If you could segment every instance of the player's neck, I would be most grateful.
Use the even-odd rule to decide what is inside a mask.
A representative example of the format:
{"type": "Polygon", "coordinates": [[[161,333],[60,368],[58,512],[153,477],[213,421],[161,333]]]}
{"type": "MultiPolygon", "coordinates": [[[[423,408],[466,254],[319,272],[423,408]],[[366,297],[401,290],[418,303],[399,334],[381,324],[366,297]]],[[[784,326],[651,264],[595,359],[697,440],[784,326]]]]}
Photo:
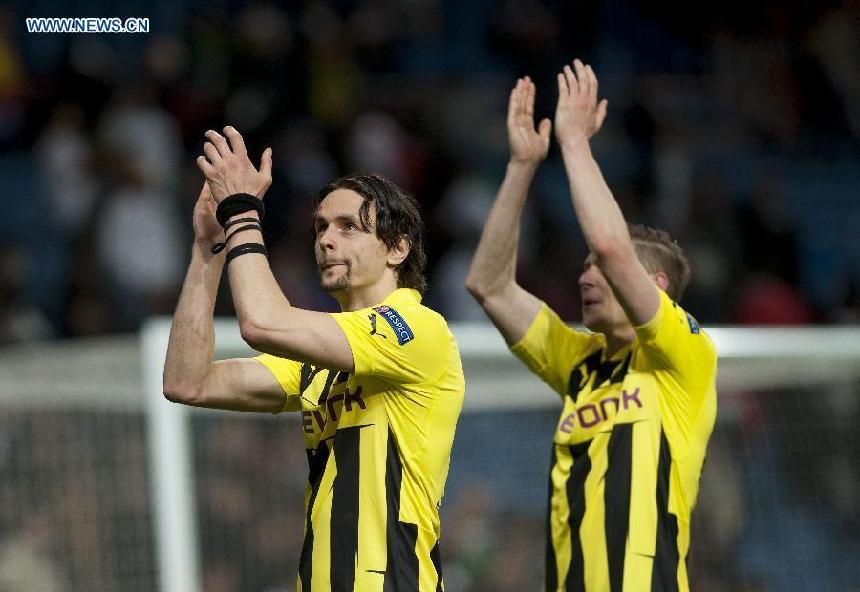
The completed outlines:
{"type": "Polygon", "coordinates": [[[614,328],[612,331],[603,333],[606,339],[606,357],[611,357],[621,350],[629,345],[635,339],[635,331],[631,325],[627,324],[614,328]]]}
{"type": "Polygon", "coordinates": [[[352,287],[349,289],[333,295],[338,302],[343,312],[350,312],[374,306],[380,303],[390,294],[398,288],[395,276],[387,274],[380,281],[368,286],[352,287]]]}

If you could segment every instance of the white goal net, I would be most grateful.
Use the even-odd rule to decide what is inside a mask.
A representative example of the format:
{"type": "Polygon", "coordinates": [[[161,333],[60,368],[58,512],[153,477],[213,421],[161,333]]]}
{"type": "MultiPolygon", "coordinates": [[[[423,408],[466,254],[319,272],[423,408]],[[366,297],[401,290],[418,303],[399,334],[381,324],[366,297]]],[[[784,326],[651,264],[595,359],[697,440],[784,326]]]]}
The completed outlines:
{"type": "MultiPolygon", "coordinates": [[[[125,590],[286,592],[293,590],[303,528],[302,504],[307,464],[297,417],[203,411],[170,404],[161,395],[161,373],[170,321],[159,318],[148,323],[139,340],[123,337],[0,349],[0,590],[11,592],[43,590],[125,590]]],[[[689,567],[694,590],[860,590],[860,429],[860,330],[845,328],[761,329],[711,328],[720,353],[718,421],[705,465],[699,502],[694,513],[689,567]]],[[[446,588],[455,592],[532,590],[540,587],[544,567],[544,527],[550,442],[561,403],[510,354],[492,326],[456,326],[467,378],[466,406],[458,427],[443,509],[442,553],[446,588]]],[[[253,354],[240,340],[234,319],[217,321],[218,358],[253,354]]]]}

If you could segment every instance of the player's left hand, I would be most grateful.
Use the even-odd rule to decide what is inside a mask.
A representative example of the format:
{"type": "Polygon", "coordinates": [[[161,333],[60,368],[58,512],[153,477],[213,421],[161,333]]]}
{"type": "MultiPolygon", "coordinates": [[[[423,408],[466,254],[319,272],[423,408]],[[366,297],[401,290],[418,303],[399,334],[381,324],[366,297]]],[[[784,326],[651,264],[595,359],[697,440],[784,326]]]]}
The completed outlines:
{"type": "Polygon", "coordinates": [[[262,154],[259,171],[256,169],[249,159],[242,135],[234,128],[228,125],[224,130],[224,136],[211,129],[205,133],[206,141],[203,148],[205,154],[198,157],[196,163],[206,178],[213,197],[218,204],[228,196],[239,193],[252,194],[261,200],[271,184],[272,154],[271,148],[267,148],[262,154]]]}
{"type": "Polygon", "coordinates": [[[217,205],[211,193],[208,182],[204,182],[199,196],[193,211],[193,226],[195,243],[201,244],[206,246],[206,253],[211,246],[219,241],[224,239],[224,230],[216,218],[216,211],[217,205]]]}
{"type": "Polygon", "coordinates": [[[528,76],[518,80],[510,95],[507,119],[507,127],[510,156],[513,161],[537,164],[546,158],[549,145],[551,122],[546,118],[541,121],[536,130],[534,121],[535,85],[528,76]]]}
{"type": "Polygon", "coordinates": [[[557,75],[559,95],[555,116],[555,132],[560,145],[573,144],[580,141],[587,141],[600,130],[606,116],[608,103],[606,99],[597,102],[598,81],[590,65],[585,65],[577,58],[573,63],[573,69],[568,65],[557,75]]]}

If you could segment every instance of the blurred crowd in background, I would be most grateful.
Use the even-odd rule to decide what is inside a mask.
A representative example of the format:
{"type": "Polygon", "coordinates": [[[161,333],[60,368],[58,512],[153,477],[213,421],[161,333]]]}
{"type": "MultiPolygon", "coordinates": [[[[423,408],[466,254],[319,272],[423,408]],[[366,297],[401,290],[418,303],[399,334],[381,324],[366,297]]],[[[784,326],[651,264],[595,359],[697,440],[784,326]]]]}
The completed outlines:
{"type": "MultiPolygon", "coordinates": [[[[71,15],[59,0],[35,3],[14,0],[0,9],[0,174],[4,212],[0,224],[0,342],[133,331],[148,315],[172,313],[190,250],[190,213],[202,181],[193,161],[201,151],[203,131],[231,124],[242,132],[255,155],[273,146],[275,180],[267,198],[266,235],[275,272],[290,300],[303,307],[331,309],[335,303],[319,291],[308,229],[310,197],[328,180],[353,171],[383,173],[418,196],[428,223],[430,289],[426,301],[453,321],[485,320],[463,288],[465,271],[504,170],[507,153],[504,120],[508,93],[518,76],[528,74],[538,83],[537,117],[552,116],[556,93],[554,74],[576,55],[593,64],[610,105],[608,121],[594,142],[595,154],[628,219],[670,229],[690,255],[694,274],[685,304],[703,323],[836,323],[857,321],[860,292],[860,40],[857,0],[770,5],[732,2],[712,4],[530,0],[456,2],[452,0],[368,0],[281,2],[131,2],[109,15],[150,17],[149,35],[42,35],[25,33],[24,16],[102,16],[106,8],[94,0],[79,2],[71,15]]],[[[578,320],[577,277],[586,251],[572,212],[560,156],[554,148],[536,178],[526,216],[519,275],[523,284],[570,320],[578,320]]],[[[230,314],[229,292],[225,292],[217,313],[230,314]]]]}
{"type": "MultiPolygon", "coordinates": [[[[427,303],[453,322],[486,320],[463,288],[463,279],[508,159],[504,120],[508,94],[518,76],[529,74],[538,84],[537,117],[553,116],[556,72],[576,56],[592,64],[610,104],[608,121],[593,143],[596,156],[628,220],[669,228],[689,254],[694,274],[684,304],[704,323],[780,324],[857,323],[860,310],[860,1],[707,3],[558,0],[363,0],[266,3],[141,0],[117,7],[81,0],[72,15],[60,0],[13,0],[0,9],[0,343],[134,331],[148,315],[172,313],[191,246],[191,210],[203,181],[194,164],[205,131],[231,124],[242,132],[254,156],[273,146],[275,180],[267,196],[265,231],[274,273],[294,305],[331,311],[336,303],[319,291],[309,235],[310,199],[323,184],[347,172],[383,173],[415,194],[425,210],[429,256],[427,303]],[[147,35],[27,35],[23,18],[33,16],[141,16],[152,21],[147,35]]],[[[852,390],[721,394],[719,425],[710,448],[694,523],[691,574],[697,590],[737,591],[852,589],[860,579],[855,559],[860,548],[858,399],[852,390]]],[[[153,590],[155,574],[143,417],[94,412],[0,411],[0,531],[0,582],[4,590],[153,590]]],[[[295,422],[221,415],[194,422],[203,574],[206,591],[291,591],[300,547],[306,460],[295,422]]],[[[442,548],[448,590],[535,590],[543,572],[545,483],[555,411],[538,413],[464,414],[458,432],[444,512],[442,548]]],[[[552,148],[535,181],[525,217],[519,274],[521,283],[572,322],[579,321],[577,279],[585,254],[558,151],[552,148]]],[[[222,287],[217,313],[232,314],[229,291],[222,287]]]]}

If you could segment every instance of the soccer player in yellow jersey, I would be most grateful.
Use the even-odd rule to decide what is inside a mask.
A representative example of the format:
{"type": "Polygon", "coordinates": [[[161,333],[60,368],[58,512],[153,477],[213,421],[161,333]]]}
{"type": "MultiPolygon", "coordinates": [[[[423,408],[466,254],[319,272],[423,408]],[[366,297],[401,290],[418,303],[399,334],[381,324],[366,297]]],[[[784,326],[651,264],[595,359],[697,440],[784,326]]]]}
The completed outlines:
{"type": "Polygon", "coordinates": [[[591,333],[570,329],[550,308],[516,284],[515,271],[520,216],[535,169],[548,152],[551,122],[544,119],[535,130],[533,115],[535,87],[528,78],[519,80],[511,93],[507,123],[511,159],[468,275],[467,286],[505,338],[513,353],[560,395],[564,406],[554,434],[549,487],[545,590],[550,591],[598,591],[689,590],[686,567],[691,513],[696,500],[700,473],[716,413],[715,373],[717,357],[714,345],[695,320],[676,303],[686,285],[690,271],[682,250],[665,232],[626,223],[590,152],[589,139],[602,125],[608,104],[597,101],[597,80],[591,68],[577,60],[558,75],[559,96],[554,125],[569,181],[574,210],[590,251],[579,279],[583,321],[591,333]]]}
{"type": "Polygon", "coordinates": [[[357,174],[332,182],[319,193],[313,218],[315,254],[323,289],[336,298],[343,311],[337,315],[294,308],[277,286],[262,248],[256,207],[227,219],[226,258],[231,289],[243,339],[263,354],[255,358],[213,361],[213,307],[225,256],[210,249],[226,235],[215,215],[218,202],[261,199],[270,183],[271,152],[265,151],[259,172],[250,163],[240,134],[228,126],[224,136],[210,130],[199,165],[207,180],[194,211],[194,242],[192,258],[173,321],[164,372],[164,391],[169,400],[197,406],[244,411],[299,412],[309,461],[304,542],[299,564],[298,589],[304,592],[336,591],[359,592],[417,591],[432,592],[443,589],[439,544],[440,533],[439,508],[447,475],[455,428],[463,402],[464,379],[457,345],[442,316],[421,305],[424,261],[421,218],[415,199],[384,177],[357,174]],[[244,219],[247,230],[238,231],[231,221],[244,219]]]}

